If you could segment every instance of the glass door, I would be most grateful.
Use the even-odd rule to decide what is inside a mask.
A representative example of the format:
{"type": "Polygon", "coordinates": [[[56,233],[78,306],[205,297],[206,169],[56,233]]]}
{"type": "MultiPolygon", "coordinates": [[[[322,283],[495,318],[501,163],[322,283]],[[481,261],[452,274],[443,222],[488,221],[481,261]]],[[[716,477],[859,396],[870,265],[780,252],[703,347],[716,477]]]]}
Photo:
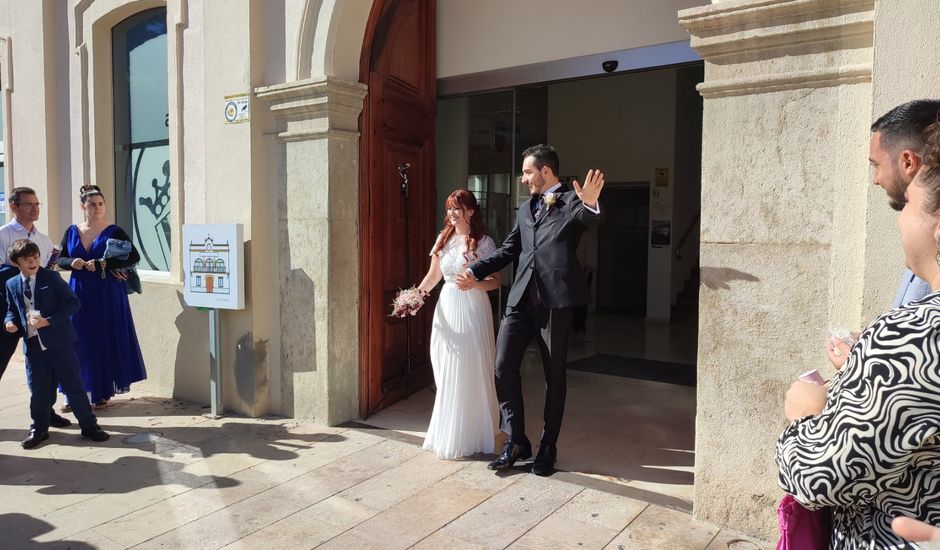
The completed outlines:
{"type": "Polygon", "coordinates": [[[170,180],[169,151],[166,8],[157,8],[136,14],[112,28],[112,42],[115,160],[115,213],[117,223],[128,231],[141,255],[140,268],[168,272],[170,265],[170,180]]]}

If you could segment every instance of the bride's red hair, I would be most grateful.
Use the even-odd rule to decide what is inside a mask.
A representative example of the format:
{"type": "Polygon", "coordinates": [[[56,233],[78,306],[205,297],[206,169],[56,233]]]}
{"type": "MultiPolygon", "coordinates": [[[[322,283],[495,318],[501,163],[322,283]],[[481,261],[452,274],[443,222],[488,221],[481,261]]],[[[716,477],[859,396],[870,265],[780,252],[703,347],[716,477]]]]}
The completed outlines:
{"type": "MultiPolygon", "coordinates": [[[[476,252],[479,241],[485,234],[485,227],[478,203],[473,193],[466,189],[458,189],[449,195],[445,202],[445,209],[460,208],[466,212],[473,211],[474,214],[470,217],[470,230],[466,237],[467,251],[466,256],[468,261],[476,259],[476,252]]],[[[438,253],[449,240],[455,231],[455,227],[447,221],[445,213],[445,224],[438,238],[433,253],[438,253]]]]}

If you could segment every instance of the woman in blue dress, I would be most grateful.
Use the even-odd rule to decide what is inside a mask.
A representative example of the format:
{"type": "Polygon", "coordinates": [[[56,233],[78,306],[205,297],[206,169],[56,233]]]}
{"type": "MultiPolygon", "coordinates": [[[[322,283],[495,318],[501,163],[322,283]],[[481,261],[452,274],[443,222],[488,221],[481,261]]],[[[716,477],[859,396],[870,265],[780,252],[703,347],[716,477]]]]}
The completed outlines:
{"type": "Polygon", "coordinates": [[[80,192],[81,206],[85,214],[85,222],[70,226],[66,231],[61,243],[62,251],[57,263],[60,268],[72,271],[70,286],[81,301],[83,307],[71,318],[80,339],[76,347],[80,364],[81,378],[95,408],[104,408],[113,395],[129,391],[130,385],[147,377],[134,325],[123,275],[113,270],[132,266],[140,260],[139,252],[131,245],[126,259],[105,258],[109,238],[132,243],[126,232],[118,226],[105,221],[105,203],[103,194],[96,185],[84,185],[80,192]]]}

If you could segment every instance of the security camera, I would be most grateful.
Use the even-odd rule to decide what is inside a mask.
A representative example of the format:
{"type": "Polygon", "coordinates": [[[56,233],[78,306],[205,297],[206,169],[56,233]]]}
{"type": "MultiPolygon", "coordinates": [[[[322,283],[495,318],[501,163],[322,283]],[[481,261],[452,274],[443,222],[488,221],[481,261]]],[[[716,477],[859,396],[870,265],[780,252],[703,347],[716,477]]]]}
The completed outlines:
{"type": "Polygon", "coordinates": [[[608,60],[602,62],[602,69],[607,73],[613,72],[617,69],[618,65],[618,60],[608,60]]]}

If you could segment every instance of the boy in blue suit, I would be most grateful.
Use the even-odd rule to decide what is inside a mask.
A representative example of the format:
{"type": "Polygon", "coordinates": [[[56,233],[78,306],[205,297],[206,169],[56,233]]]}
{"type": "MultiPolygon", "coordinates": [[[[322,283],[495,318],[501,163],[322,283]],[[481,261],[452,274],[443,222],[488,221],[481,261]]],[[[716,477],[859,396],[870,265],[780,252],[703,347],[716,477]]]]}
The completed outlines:
{"type": "Polygon", "coordinates": [[[7,310],[5,320],[5,330],[10,333],[22,331],[24,339],[25,366],[32,382],[30,408],[33,423],[28,436],[22,443],[23,449],[33,449],[49,438],[49,411],[55,399],[54,386],[57,380],[67,397],[81,428],[81,436],[96,441],[105,441],[110,437],[98,425],[79,376],[79,365],[74,346],[77,336],[70,318],[81,306],[79,300],[61,277],[53,271],[40,268],[40,252],[36,244],[26,239],[14,241],[9,249],[10,261],[19,267],[21,274],[6,281],[7,310]]]}

